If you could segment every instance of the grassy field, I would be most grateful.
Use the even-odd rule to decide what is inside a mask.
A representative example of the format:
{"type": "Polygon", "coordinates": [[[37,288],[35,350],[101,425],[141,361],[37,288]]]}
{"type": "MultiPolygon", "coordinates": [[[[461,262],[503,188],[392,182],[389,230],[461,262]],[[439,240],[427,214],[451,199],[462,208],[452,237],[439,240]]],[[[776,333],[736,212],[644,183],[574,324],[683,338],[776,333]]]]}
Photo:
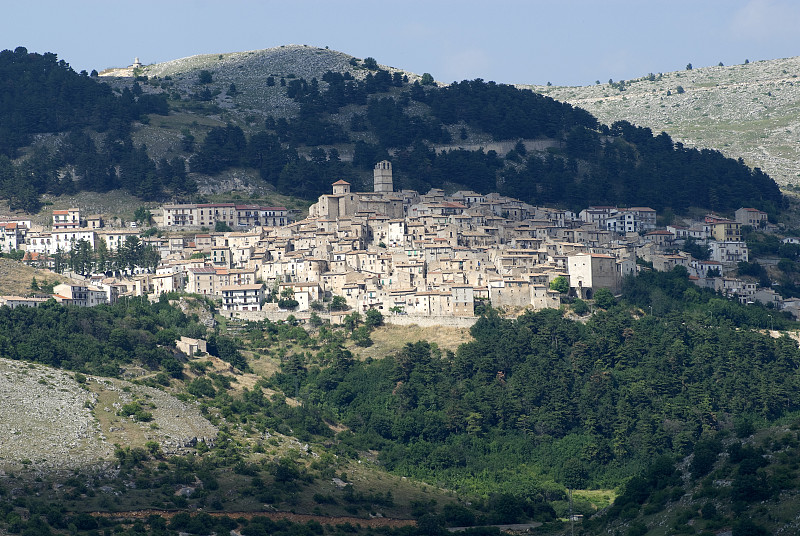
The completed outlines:
{"type": "Polygon", "coordinates": [[[370,358],[379,359],[396,353],[409,343],[413,343],[424,340],[434,343],[441,349],[455,352],[460,345],[473,340],[467,328],[455,328],[440,326],[429,327],[384,325],[374,330],[371,336],[374,345],[366,348],[359,347],[352,343],[348,343],[348,349],[362,359],[370,358]]]}
{"type": "Polygon", "coordinates": [[[89,192],[82,192],[72,195],[55,196],[43,194],[42,199],[45,205],[39,213],[33,217],[34,223],[41,225],[51,225],[52,210],[64,210],[70,208],[80,208],[82,217],[98,214],[103,215],[109,225],[114,217],[127,221],[131,221],[135,210],[142,206],[151,210],[158,206],[158,203],[144,201],[121,190],[115,190],[107,193],[89,192]]]}
{"type": "Polygon", "coordinates": [[[30,267],[20,262],[5,258],[0,258],[0,295],[6,295],[25,296],[31,293],[31,283],[34,277],[40,286],[44,283],[51,282],[58,284],[67,281],[67,278],[50,271],[30,267]]]}

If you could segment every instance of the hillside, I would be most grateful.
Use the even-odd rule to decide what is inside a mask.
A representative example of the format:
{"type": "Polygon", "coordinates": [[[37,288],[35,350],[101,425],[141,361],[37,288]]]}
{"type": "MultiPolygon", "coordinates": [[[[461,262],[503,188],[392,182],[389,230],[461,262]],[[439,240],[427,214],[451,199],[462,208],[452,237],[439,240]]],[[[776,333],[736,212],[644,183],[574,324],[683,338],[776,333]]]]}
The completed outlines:
{"type": "Polygon", "coordinates": [[[731,158],[741,158],[750,166],[760,167],[781,185],[800,185],[800,57],[784,59],[757,61],[739,65],[706,67],[642,77],[638,79],[581,87],[543,86],[522,86],[588,110],[602,122],[610,124],[618,120],[627,120],[637,125],[651,128],[656,133],[665,131],[676,141],[691,147],[718,149],[731,158]]]}
{"type": "Polygon", "coordinates": [[[242,189],[252,192],[268,189],[313,200],[339,178],[349,181],[357,189],[369,189],[371,167],[380,159],[392,159],[398,187],[425,191],[432,187],[454,190],[496,191],[533,203],[548,203],[579,209],[591,204],[642,204],[684,212],[690,205],[725,212],[745,203],[772,211],[781,208],[780,195],[769,178],[710,152],[698,153],[676,148],[669,139],[654,140],[650,132],[618,124],[609,130],[584,110],[510,86],[477,80],[444,86],[435,84],[429,75],[420,76],[325,49],[294,45],[259,51],[197,56],[130,70],[103,73],[117,88],[135,86],[134,92],[169,94],[170,115],[135,127],[134,142],[146,144],[153,158],[180,155],[188,160],[191,178],[203,193],[242,189]],[[737,192],[735,200],[727,192],[737,192]]]}
{"type": "MultiPolygon", "coordinates": [[[[198,72],[206,70],[212,73],[212,80],[207,87],[222,91],[213,101],[224,110],[237,114],[242,118],[253,113],[265,116],[287,117],[296,113],[299,108],[296,102],[286,96],[286,89],[279,84],[280,77],[288,80],[299,78],[310,80],[315,77],[321,79],[326,71],[342,72],[351,71],[356,79],[363,79],[370,70],[349,63],[356,58],[342,52],[303,45],[287,45],[268,49],[193,56],[145,66],[133,72],[128,69],[110,70],[100,73],[101,78],[133,75],[172,81],[170,88],[184,94],[197,90],[198,72]],[[237,93],[234,101],[228,93],[231,83],[235,84],[237,93]],[[269,86],[268,77],[274,77],[276,84],[269,86]]],[[[408,75],[410,80],[420,79],[418,75],[398,69],[381,65],[383,69],[408,75]]]]}
{"type": "Polygon", "coordinates": [[[54,54],[39,55],[20,48],[0,54],[0,75],[9,74],[15,99],[2,103],[0,120],[11,119],[26,136],[14,136],[0,129],[0,143],[9,158],[0,158],[0,196],[8,198],[11,209],[39,210],[42,194],[65,195],[81,191],[104,192],[121,188],[145,201],[192,200],[214,193],[246,192],[252,199],[291,196],[311,201],[330,190],[330,183],[344,179],[357,191],[369,190],[373,165],[386,158],[392,161],[396,188],[425,192],[432,188],[497,192],[536,205],[554,205],[578,211],[590,205],[648,206],[681,214],[693,208],[728,213],[742,206],[761,208],[776,218],[785,202],[772,178],[716,151],[691,149],[625,121],[604,125],[584,109],[514,86],[476,80],[437,86],[430,74],[419,76],[378,64],[374,58],[360,59],[325,49],[294,45],[261,51],[197,56],[156,65],[113,71],[98,77],[75,73],[54,54]],[[26,69],[52,73],[29,89],[26,69]],[[64,87],[80,89],[81,99],[63,100],[64,87]],[[55,114],[60,122],[43,120],[55,114]]]}
{"type": "Polygon", "coordinates": [[[0,295],[8,295],[25,296],[31,293],[31,284],[34,278],[35,278],[39,287],[51,284],[56,285],[68,281],[65,277],[49,270],[34,268],[8,258],[0,258],[0,295]]]}
{"type": "MultiPolygon", "coordinates": [[[[346,321],[343,325],[235,321],[215,316],[213,303],[205,297],[169,295],[155,302],[133,297],[108,307],[76,308],[48,304],[38,308],[0,309],[0,390],[7,399],[0,416],[8,431],[0,446],[0,532],[47,535],[37,523],[60,535],[74,522],[83,535],[107,518],[139,519],[153,527],[160,515],[169,519],[171,529],[200,535],[215,531],[189,523],[229,515],[228,530],[265,510],[316,516],[305,520],[325,524],[388,522],[418,525],[402,535],[443,534],[442,526],[544,522],[546,533],[564,533],[569,506],[565,487],[575,488],[573,510],[588,517],[605,508],[608,516],[586,521],[584,534],[602,534],[606,525],[631,534],[679,514],[681,530],[708,501],[717,509],[702,520],[703,528],[731,526],[736,512],[752,511],[758,525],[795,527],[784,513],[779,525],[762,513],[757,501],[776,499],[793,508],[796,495],[796,456],[796,432],[732,446],[731,431],[744,438],[758,428],[794,423],[800,407],[796,398],[800,352],[795,338],[773,336],[796,328],[796,323],[766,307],[743,305],[691,284],[684,269],[669,273],[649,272],[627,281],[619,298],[610,297],[583,323],[553,309],[503,319],[492,309],[468,331],[383,327],[346,321]],[[182,336],[206,338],[208,351],[186,356],[175,342],[182,336]],[[671,468],[676,459],[689,465],[690,481],[671,468]],[[729,467],[720,452],[748,463],[729,467]],[[704,500],[690,512],[688,493],[704,500]],[[375,344],[362,346],[365,331],[375,344]],[[51,448],[54,434],[65,440],[51,448]]],[[[242,535],[279,533],[247,527],[242,535]]],[[[331,533],[366,533],[356,528],[331,533]]]]}
{"type": "Polygon", "coordinates": [[[631,535],[702,534],[723,534],[765,536],[769,534],[796,534],[800,528],[797,491],[798,423],[796,419],[787,419],[783,425],[757,429],[750,422],[742,421],[735,429],[709,435],[676,459],[665,457],[656,459],[648,470],[630,481],[613,506],[603,513],[584,523],[584,535],[614,532],[631,535]]]}
{"type": "Polygon", "coordinates": [[[22,465],[33,464],[40,470],[78,469],[104,465],[113,460],[114,444],[121,444],[142,448],[148,440],[157,442],[163,451],[176,454],[195,437],[215,438],[218,430],[201,416],[196,408],[151,387],[137,386],[124,381],[98,377],[76,377],[58,369],[0,358],[0,387],[6,399],[0,407],[0,420],[9,432],[7,439],[0,443],[0,470],[19,470],[22,465]],[[137,400],[148,402],[153,426],[117,412],[120,408],[137,400]],[[58,437],[61,441],[54,442],[52,437],[58,437]]]}

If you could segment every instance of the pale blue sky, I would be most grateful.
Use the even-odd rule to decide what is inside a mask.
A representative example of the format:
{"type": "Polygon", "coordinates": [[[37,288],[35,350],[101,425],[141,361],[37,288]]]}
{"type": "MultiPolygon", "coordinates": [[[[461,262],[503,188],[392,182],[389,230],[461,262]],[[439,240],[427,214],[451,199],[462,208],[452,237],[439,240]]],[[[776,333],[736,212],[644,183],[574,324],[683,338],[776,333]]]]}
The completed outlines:
{"type": "Polygon", "coordinates": [[[429,72],[439,81],[448,82],[477,78],[513,83],[580,85],[639,77],[648,73],[681,70],[690,62],[697,67],[800,55],[800,0],[568,0],[418,1],[386,2],[378,0],[187,1],[29,0],[5,3],[0,24],[0,49],[24,46],[35,52],[54,52],[79,71],[129,65],[137,55],[143,63],[155,63],[197,54],[230,52],[266,48],[287,44],[306,44],[339,50],[358,57],[372,56],[382,63],[420,73],[429,72]]]}

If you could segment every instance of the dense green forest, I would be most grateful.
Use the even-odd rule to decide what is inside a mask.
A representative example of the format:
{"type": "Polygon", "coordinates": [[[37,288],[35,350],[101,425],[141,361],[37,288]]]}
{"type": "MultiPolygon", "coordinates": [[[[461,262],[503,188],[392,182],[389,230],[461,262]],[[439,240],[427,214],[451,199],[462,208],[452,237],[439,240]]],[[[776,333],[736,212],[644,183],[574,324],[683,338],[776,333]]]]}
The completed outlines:
{"type": "MultiPolygon", "coordinates": [[[[332,127],[328,111],[360,99],[335,98],[332,106],[314,80],[308,93],[291,91],[292,83],[307,87],[303,79],[293,81],[286,93],[302,103],[299,117],[293,121],[267,119],[265,131],[254,135],[249,143],[239,127],[214,128],[191,161],[192,170],[211,173],[235,166],[256,167],[267,182],[284,192],[310,199],[327,192],[333,178],[344,178],[358,188],[370,189],[362,174],[384,157],[393,160],[399,186],[424,191],[450,183],[482,192],[496,191],[532,203],[545,203],[580,209],[593,204],[646,205],[661,210],[669,207],[680,214],[693,205],[726,212],[750,204],[773,212],[782,206],[782,195],[773,180],[761,171],[748,169],[743,162],[727,158],[717,151],[689,149],[674,143],[664,132],[655,137],[650,130],[621,121],[610,126],[600,125],[588,112],[531,92],[480,80],[424,89],[418,82],[408,88],[387,85],[384,90],[392,96],[376,95],[367,101],[366,113],[351,118],[351,132],[370,131],[378,141],[374,143],[356,140],[352,165],[342,162],[336,149],[314,149],[307,161],[283,146],[298,142],[297,132],[323,132],[332,127]],[[562,141],[564,149],[529,154],[521,143],[507,154],[459,149],[436,154],[433,145],[453,142],[446,125],[462,125],[490,134],[496,140],[553,139],[562,141]],[[430,110],[429,117],[410,112],[412,102],[424,103],[430,110]]],[[[351,141],[343,131],[334,137],[309,145],[330,144],[351,141]]]]}
{"type": "Polygon", "coordinates": [[[99,132],[129,128],[129,122],[150,113],[168,113],[166,98],[161,95],[145,95],[127,90],[116,96],[109,86],[98,83],[85,72],[76,74],[64,60],[58,60],[56,54],[50,53],[41,54],[30,53],[22,46],[13,51],[3,50],[0,55],[0,153],[10,158],[15,158],[19,148],[28,144],[34,134],[72,131],[78,128],[89,127],[99,132]]]}
{"type": "Polygon", "coordinates": [[[798,485],[797,461],[800,450],[798,438],[799,421],[794,417],[781,425],[758,430],[750,422],[742,421],[733,429],[714,432],[695,443],[690,464],[679,464],[679,459],[669,456],[656,457],[647,469],[628,481],[613,505],[603,515],[586,521],[581,528],[584,534],[596,534],[626,527],[628,535],[645,535],[653,525],[667,526],[677,534],[713,534],[732,529],[734,535],[765,536],[795,529],[794,507],[784,508],[780,501],[791,500],[798,485]]]}
{"type": "Polygon", "coordinates": [[[787,321],[765,308],[745,307],[695,288],[680,270],[670,274],[650,274],[628,282],[621,303],[596,314],[585,324],[566,319],[560,311],[550,310],[526,314],[512,321],[490,312],[471,329],[475,341],[461,346],[454,354],[440,352],[435,345],[423,342],[408,345],[401,353],[371,362],[359,362],[342,347],[328,347],[312,361],[299,356],[285,361],[285,371],[270,382],[288,392],[296,389],[304,403],[317,407],[350,428],[339,439],[356,450],[377,449],[387,469],[475,493],[507,492],[527,496],[564,483],[578,467],[583,485],[613,488],[661,453],[687,454],[702,435],[745,417],[770,421],[799,408],[792,394],[798,387],[795,371],[800,362],[797,343],[787,337],[773,340],[759,330],[787,321]]]}
{"type": "MultiPolygon", "coordinates": [[[[580,465],[583,481],[591,487],[616,487],[658,453],[686,453],[703,434],[745,418],[770,422],[800,408],[792,394],[799,386],[794,372],[800,364],[800,351],[790,338],[771,339],[760,330],[788,327],[791,323],[776,311],[754,306],[743,306],[691,285],[682,269],[666,274],[649,272],[627,282],[620,302],[596,313],[585,323],[567,319],[558,309],[525,314],[517,319],[502,319],[492,310],[471,329],[474,340],[450,354],[425,341],[407,345],[401,352],[376,361],[359,361],[342,346],[342,337],[324,329],[316,342],[302,327],[266,322],[253,324],[235,339],[219,333],[208,335],[209,351],[245,371],[250,367],[238,349],[243,345],[269,346],[286,339],[318,351],[293,353],[282,359],[282,371],[265,384],[304,401],[302,406],[291,411],[254,391],[240,400],[220,399],[228,416],[244,415],[264,429],[276,428],[307,439],[332,437],[323,421],[343,423],[349,430],[337,436],[339,452],[349,457],[368,449],[378,450],[387,469],[473,493],[506,492],[527,495],[542,486],[557,489],[568,476],[568,468],[580,465]]],[[[180,378],[182,357],[173,344],[182,335],[204,337],[206,329],[164,300],[151,305],[144,299],[122,299],[117,305],[83,309],[49,304],[39,308],[0,309],[0,357],[33,361],[86,373],[116,376],[124,365],[136,363],[180,378]]],[[[195,394],[209,400],[226,393],[200,383],[195,394]]],[[[355,339],[359,321],[348,323],[355,339]]]]}
{"type": "MultiPolygon", "coordinates": [[[[146,298],[126,298],[111,306],[106,305],[89,308],[61,306],[53,300],[36,308],[21,307],[12,309],[5,307],[0,308],[0,357],[36,362],[79,372],[109,376],[119,376],[122,366],[134,363],[143,365],[153,370],[180,376],[182,365],[179,361],[183,355],[175,350],[175,342],[180,336],[205,337],[205,328],[198,323],[196,318],[190,318],[165,300],[151,305],[146,298]]],[[[228,344],[219,344],[215,338],[211,351],[240,367],[242,356],[228,344]],[[224,352],[215,351],[217,346],[226,347],[224,352]]]]}
{"type": "Polygon", "coordinates": [[[322,74],[321,79],[281,79],[280,90],[297,103],[298,111],[292,118],[268,116],[261,126],[234,122],[224,127],[194,130],[203,142],[195,144],[192,132],[183,132],[183,142],[171,159],[151,160],[146,146],[132,143],[133,121],[148,122],[151,114],[168,114],[170,109],[190,103],[193,113],[219,113],[219,108],[207,103],[214,95],[184,94],[156,85],[143,90],[138,79],[117,91],[90,75],[75,72],[53,53],[38,55],[21,48],[0,52],[0,195],[10,200],[13,208],[36,211],[41,193],[57,194],[122,188],[146,200],[189,198],[196,192],[196,183],[186,171],[214,175],[233,168],[251,168],[280,193],[312,200],[329,191],[331,183],[344,178],[357,190],[370,190],[370,171],[377,160],[392,159],[396,186],[426,192],[430,187],[467,188],[485,193],[496,191],[533,204],[551,204],[579,210],[593,204],[644,205],[681,213],[693,206],[724,212],[748,205],[774,212],[782,207],[781,191],[768,175],[712,150],[687,149],[661,134],[623,122],[601,126],[589,112],[526,90],[477,79],[440,87],[427,80],[425,85],[374,67],[359,81],[350,72],[322,74]],[[473,136],[498,140],[542,139],[555,142],[549,151],[527,151],[522,142],[505,155],[492,151],[459,149],[436,153],[435,145],[454,145],[473,136]],[[38,143],[35,150],[21,151],[40,134],[59,134],[56,146],[38,143]],[[335,146],[353,151],[353,159],[343,159],[335,146]]]}

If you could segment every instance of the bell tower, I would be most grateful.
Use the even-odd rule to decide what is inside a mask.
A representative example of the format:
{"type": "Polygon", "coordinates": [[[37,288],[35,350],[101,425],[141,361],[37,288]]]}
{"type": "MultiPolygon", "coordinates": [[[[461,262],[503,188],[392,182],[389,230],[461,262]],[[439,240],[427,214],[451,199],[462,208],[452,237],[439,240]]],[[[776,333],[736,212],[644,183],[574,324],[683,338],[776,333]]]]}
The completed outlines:
{"type": "Polygon", "coordinates": [[[376,164],[374,170],[374,192],[387,193],[393,192],[392,165],[390,161],[385,160],[376,164]]]}

